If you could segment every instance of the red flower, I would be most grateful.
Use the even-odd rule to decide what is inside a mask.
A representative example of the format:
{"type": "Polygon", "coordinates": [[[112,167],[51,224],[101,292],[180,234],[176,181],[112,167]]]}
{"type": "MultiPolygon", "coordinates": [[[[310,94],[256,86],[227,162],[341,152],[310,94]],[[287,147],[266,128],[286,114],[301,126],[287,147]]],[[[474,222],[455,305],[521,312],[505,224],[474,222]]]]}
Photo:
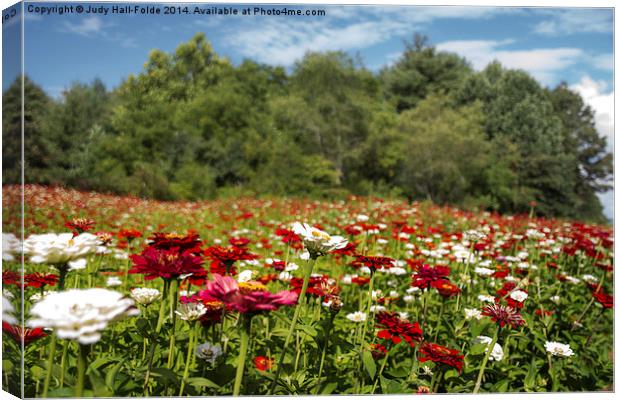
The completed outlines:
{"type": "MultiPolygon", "coordinates": [[[[309,280],[307,289],[306,294],[318,297],[327,297],[338,294],[340,290],[338,287],[330,283],[330,278],[326,274],[321,276],[311,276],[309,280]]],[[[290,282],[291,289],[298,294],[300,293],[303,285],[303,278],[297,278],[293,277],[290,282]]]]}
{"type": "Polygon", "coordinates": [[[2,274],[2,281],[4,285],[17,285],[21,287],[21,276],[18,272],[12,271],[3,271],[2,274]]]}
{"type": "Polygon", "coordinates": [[[455,296],[461,292],[461,291],[457,286],[446,280],[440,279],[442,280],[437,280],[431,283],[431,287],[435,288],[443,297],[450,297],[455,296]]]}
{"type": "Polygon", "coordinates": [[[229,240],[229,244],[235,247],[246,247],[250,242],[250,240],[246,238],[240,237],[236,238],[230,238],[229,240]]]}
{"type": "Polygon", "coordinates": [[[431,266],[425,264],[421,266],[413,276],[412,286],[417,287],[423,289],[430,287],[431,283],[438,280],[443,279],[449,276],[450,272],[450,267],[438,265],[434,267],[429,267],[431,266]]]}
{"type": "Polygon", "coordinates": [[[3,331],[9,335],[15,342],[21,345],[23,339],[24,347],[35,341],[48,335],[39,327],[32,329],[19,326],[12,325],[7,322],[3,321],[2,326],[3,331]]]}
{"type": "Polygon", "coordinates": [[[291,230],[286,229],[282,228],[278,228],[275,232],[276,235],[281,237],[283,243],[293,244],[294,243],[301,243],[301,238],[291,230]]]}
{"type": "Polygon", "coordinates": [[[358,286],[362,286],[366,284],[370,281],[370,278],[368,277],[356,276],[358,277],[353,277],[351,280],[351,282],[358,285],[358,286]]]}
{"type": "MultiPolygon", "coordinates": [[[[221,246],[217,245],[208,248],[204,251],[204,255],[211,259],[221,271],[221,265],[222,263],[227,273],[231,273],[231,268],[236,261],[243,260],[253,260],[258,258],[259,256],[249,252],[247,248],[231,246],[225,248],[221,246]]],[[[214,267],[212,263],[212,273],[214,267]]]]}
{"type": "Polygon", "coordinates": [[[38,273],[27,274],[24,276],[25,286],[29,287],[40,288],[43,286],[55,286],[58,280],[58,276],[53,274],[45,274],[36,272],[38,273]]]}
{"type": "Polygon", "coordinates": [[[202,267],[203,261],[201,257],[193,254],[189,251],[180,252],[175,248],[167,250],[154,248],[149,246],[138,255],[131,255],[130,258],[133,263],[133,267],[129,271],[129,273],[140,274],[144,274],[146,280],[150,280],[160,277],[164,279],[172,279],[177,278],[181,275],[192,274],[198,276],[204,276],[205,271],[202,267]]]}
{"type": "Polygon", "coordinates": [[[432,361],[437,364],[444,364],[456,368],[460,373],[462,369],[464,356],[457,350],[451,349],[432,343],[425,343],[421,346],[419,359],[421,362],[432,361]]]}
{"type": "Polygon", "coordinates": [[[371,344],[371,352],[373,359],[377,360],[378,359],[385,357],[387,355],[387,351],[386,347],[380,344],[376,343],[375,344],[371,344]]]}
{"type": "Polygon", "coordinates": [[[255,366],[255,368],[261,371],[265,371],[271,369],[275,363],[275,361],[273,358],[269,358],[264,356],[258,356],[253,359],[253,362],[255,366]]]}
{"type": "Polygon", "coordinates": [[[497,304],[487,306],[483,309],[482,314],[483,315],[491,317],[493,321],[497,323],[502,327],[509,325],[515,329],[524,324],[525,322],[522,318],[518,310],[511,307],[497,304]]]}
{"type": "Polygon", "coordinates": [[[346,246],[340,249],[333,250],[331,253],[334,254],[347,256],[351,256],[355,255],[356,250],[357,246],[355,243],[349,241],[346,246]]]}
{"type": "Polygon", "coordinates": [[[128,240],[126,241],[131,242],[133,239],[141,237],[142,235],[140,231],[133,229],[121,229],[117,234],[118,238],[128,240]]]}
{"type": "Polygon", "coordinates": [[[202,242],[200,239],[198,234],[193,233],[186,235],[181,235],[174,233],[157,232],[148,238],[151,247],[163,250],[167,250],[175,248],[180,252],[189,251],[192,253],[199,253],[202,242]]]}
{"type": "Polygon", "coordinates": [[[382,339],[391,340],[394,344],[398,344],[404,339],[411,347],[415,347],[416,342],[420,342],[423,337],[423,333],[418,323],[411,323],[407,320],[401,319],[397,313],[381,311],[376,316],[376,324],[378,328],[386,328],[378,332],[377,336],[382,339]]]}
{"type": "Polygon", "coordinates": [[[95,221],[89,219],[83,218],[74,218],[74,219],[65,223],[64,226],[72,230],[74,237],[84,232],[88,231],[94,227],[95,221]]]}
{"type": "Polygon", "coordinates": [[[393,263],[394,259],[387,257],[376,256],[372,256],[356,255],[356,259],[353,264],[354,266],[359,267],[363,265],[367,267],[371,270],[371,273],[373,273],[378,269],[385,268],[383,269],[388,269],[394,266],[393,263]]]}
{"type": "Polygon", "coordinates": [[[604,308],[609,309],[613,308],[613,296],[607,294],[602,291],[595,291],[593,294],[594,297],[604,308]]]}

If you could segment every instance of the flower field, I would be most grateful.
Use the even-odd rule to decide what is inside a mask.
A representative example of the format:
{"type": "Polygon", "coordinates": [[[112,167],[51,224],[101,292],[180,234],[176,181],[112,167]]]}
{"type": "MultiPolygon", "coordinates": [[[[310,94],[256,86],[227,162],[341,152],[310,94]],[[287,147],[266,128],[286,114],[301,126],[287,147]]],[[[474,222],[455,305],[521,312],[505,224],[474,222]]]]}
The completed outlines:
{"type": "Polygon", "coordinates": [[[20,186],[3,186],[3,390],[20,395],[20,346],[24,345],[24,397],[83,397],[335,394],[374,394],[605,391],[613,391],[613,233],[611,228],[561,220],[467,212],[425,203],[351,197],[344,201],[239,198],[200,202],[162,202],[30,185],[25,186],[24,243],[20,243],[20,186]],[[25,327],[20,326],[20,300],[23,287],[25,327]],[[21,245],[24,249],[25,272],[20,274],[21,245]]]}

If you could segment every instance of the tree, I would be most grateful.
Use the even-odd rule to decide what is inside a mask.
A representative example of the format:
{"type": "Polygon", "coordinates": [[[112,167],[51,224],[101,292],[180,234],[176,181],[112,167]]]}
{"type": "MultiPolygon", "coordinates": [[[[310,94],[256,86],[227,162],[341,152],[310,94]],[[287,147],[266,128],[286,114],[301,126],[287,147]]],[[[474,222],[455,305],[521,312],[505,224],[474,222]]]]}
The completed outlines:
{"type": "Polygon", "coordinates": [[[439,51],[428,43],[428,37],[416,34],[412,42],[406,42],[404,52],[394,65],[382,71],[381,75],[387,97],[395,106],[397,111],[401,112],[414,107],[429,94],[449,94],[458,88],[461,84],[472,72],[470,66],[464,59],[453,53],[439,51]]]}
{"type": "MultiPolygon", "coordinates": [[[[52,177],[49,170],[51,162],[50,149],[50,141],[45,139],[43,126],[51,104],[51,100],[40,87],[34,83],[26,75],[23,79],[24,111],[23,115],[24,177],[25,183],[49,183],[52,177]]],[[[22,78],[20,75],[3,95],[3,131],[2,136],[3,144],[2,148],[3,156],[3,183],[21,183],[22,125],[22,78]]]]}

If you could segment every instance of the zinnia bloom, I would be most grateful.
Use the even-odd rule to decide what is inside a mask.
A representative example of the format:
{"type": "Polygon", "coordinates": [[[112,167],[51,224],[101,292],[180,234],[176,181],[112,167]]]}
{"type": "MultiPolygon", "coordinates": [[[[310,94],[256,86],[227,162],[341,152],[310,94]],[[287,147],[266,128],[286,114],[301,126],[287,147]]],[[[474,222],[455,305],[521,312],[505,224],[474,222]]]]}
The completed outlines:
{"type": "Polygon", "coordinates": [[[233,265],[236,261],[247,260],[253,260],[259,258],[259,256],[250,252],[247,248],[234,246],[224,247],[218,245],[207,248],[204,252],[204,255],[212,260],[211,272],[215,274],[229,274],[236,275],[233,265]]]}
{"type": "Polygon", "coordinates": [[[47,335],[40,326],[33,329],[27,328],[17,325],[13,325],[3,320],[2,327],[3,331],[6,333],[20,345],[23,340],[24,346],[28,346],[31,343],[43,337],[48,336],[47,335]]]}
{"type": "Polygon", "coordinates": [[[202,242],[199,237],[199,235],[194,233],[186,235],[180,235],[176,233],[171,233],[157,232],[148,238],[151,247],[163,250],[168,250],[175,248],[180,252],[190,251],[192,253],[199,253],[202,242]]]}
{"type": "Polygon", "coordinates": [[[85,218],[74,218],[74,219],[65,223],[64,226],[72,230],[74,237],[80,234],[88,231],[92,229],[95,225],[95,221],[85,218]]]}
{"type": "Polygon", "coordinates": [[[464,356],[457,350],[448,348],[432,343],[425,343],[421,346],[419,359],[421,362],[432,361],[437,364],[442,364],[456,368],[460,373],[462,369],[464,356]]]}
{"type": "Polygon", "coordinates": [[[455,296],[462,291],[457,286],[446,280],[441,279],[435,281],[431,283],[431,287],[435,288],[443,297],[450,297],[455,296]]]}
{"type": "Polygon", "coordinates": [[[545,348],[547,352],[555,356],[568,357],[572,356],[574,354],[572,350],[568,344],[564,344],[557,342],[545,342],[545,348]]]}
{"type": "Polygon", "coordinates": [[[258,282],[249,282],[239,283],[231,277],[214,274],[213,281],[207,281],[205,290],[199,291],[198,296],[204,301],[219,300],[225,304],[227,308],[243,313],[257,313],[263,311],[272,311],[276,310],[281,306],[289,306],[297,303],[298,294],[292,291],[284,291],[277,293],[270,293],[265,286],[258,282]]]}
{"type": "Polygon", "coordinates": [[[298,235],[299,235],[302,240],[305,247],[313,258],[326,254],[334,250],[344,248],[347,244],[347,240],[340,236],[332,236],[321,230],[304,223],[304,224],[297,222],[293,226],[293,232],[298,235]]]}
{"type": "Polygon", "coordinates": [[[405,319],[402,319],[396,312],[387,312],[381,311],[376,316],[376,324],[378,328],[385,328],[377,333],[377,337],[382,339],[391,340],[394,344],[398,344],[404,339],[411,347],[415,347],[416,342],[420,342],[423,337],[423,333],[418,323],[411,323],[405,319]]]}
{"type": "Polygon", "coordinates": [[[609,309],[613,308],[613,296],[605,293],[602,291],[594,291],[593,296],[604,308],[609,309]]]}
{"type": "Polygon", "coordinates": [[[83,233],[74,237],[72,233],[63,233],[61,234],[49,233],[47,234],[37,234],[29,236],[24,242],[24,253],[30,255],[30,262],[35,263],[42,263],[60,266],[66,264],[71,268],[80,269],[85,267],[85,259],[88,255],[96,252],[100,242],[96,236],[89,233],[83,233]]]}
{"type": "Polygon", "coordinates": [[[138,303],[144,306],[148,306],[155,301],[161,298],[161,293],[158,289],[152,288],[135,288],[130,291],[131,297],[138,303]]]}
{"type": "Polygon", "coordinates": [[[376,256],[372,256],[356,255],[356,259],[354,262],[354,266],[359,266],[363,265],[369,268],[372,274],[379,269],[388,269],[394,266],[394,259],[387,257],[376,256]]]}
{"type": "Polygon", "coordinates": [[[40,301],[34,304],[30,311],[33,318],[26,323],[30,327],[41,327],[53,329],[60,339],[74,339],[83,344],[91,344],[100,340],[102,331],[112,322],[126,317],[138,315],[139,311],[135,308],[132,300],[124,297],[121,293],[105,289],[96,288],[92,289],[75,289],[62,292],[54,292],[47,295],[40,301]]]}
{"type": "Polygon", "coordinates": [[[217,358],[221,356],[223,353],[221,346],[212,344],[208,342],[202,344],[197,346],[195,352],[197,357],[212,365],[216,363],[217,358]]]}
{"type": "Polygon", "coordinates": [[[497,323],[502,327],[509,325],[515,329],[524,324],[525,322],[522,318],[518,310],[514,309],[511,307],[498,304],[494,304],[485,307],[482,312],[482,315],[491,317],[493,321],[497,323]]]}
{"type": "Polygon", "coordinates": [[[253,362],[257,370],[264,371],[271,369],[275,363],[275,361],[273,358],[269,358],[264,356],[258,356],[253,359],[253,362]]]}
{"type": "Polygon", "coordinates": [[[148,246],[140,255],[131,255],[130,258],[133,263],[133,268],[129,269],[129,273],[140,274],[144,274],[146,280],[150,280],[160,277],[164,279],[175,279],[182,275],[191,274],[202,275],[206,274],[202,266],[203,261],[201,257],[194,255],[191,251],[179,252],[176,248],[164,250],[148,246]]]}
{"type": "Polygon", "coordinates": [[[44,286],[55,286],[58,280],[58,276],[53,274],[45,274],[36,272],[38,273],[26,274],[24,277],[25,286],[29,287],[40,288],[44,286]]]}
{"type": "Polygon", "coordinates": [[[446,266],[438,265],[434,267],[429,267],[431,266],[425,264],[421,266],[413,276],[412,286],[417,287],[422,289],[429,288],[432,283],[438,280],[446,280],[450,273],[450,268],[446,266]]]}

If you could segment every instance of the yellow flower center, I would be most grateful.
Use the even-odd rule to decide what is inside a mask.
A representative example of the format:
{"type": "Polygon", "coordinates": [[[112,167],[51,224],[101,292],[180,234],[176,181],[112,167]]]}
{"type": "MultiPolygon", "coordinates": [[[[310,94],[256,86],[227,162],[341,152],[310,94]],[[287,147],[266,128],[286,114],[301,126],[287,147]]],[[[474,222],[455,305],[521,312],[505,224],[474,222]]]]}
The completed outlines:
{"type": "Polygon", "coordinates": [[[239,291],[244,294],[260,291],[267,291],[267,287],[263,284],[258,282],[241,282],[237,285],[239,286],[239,291]]]}

